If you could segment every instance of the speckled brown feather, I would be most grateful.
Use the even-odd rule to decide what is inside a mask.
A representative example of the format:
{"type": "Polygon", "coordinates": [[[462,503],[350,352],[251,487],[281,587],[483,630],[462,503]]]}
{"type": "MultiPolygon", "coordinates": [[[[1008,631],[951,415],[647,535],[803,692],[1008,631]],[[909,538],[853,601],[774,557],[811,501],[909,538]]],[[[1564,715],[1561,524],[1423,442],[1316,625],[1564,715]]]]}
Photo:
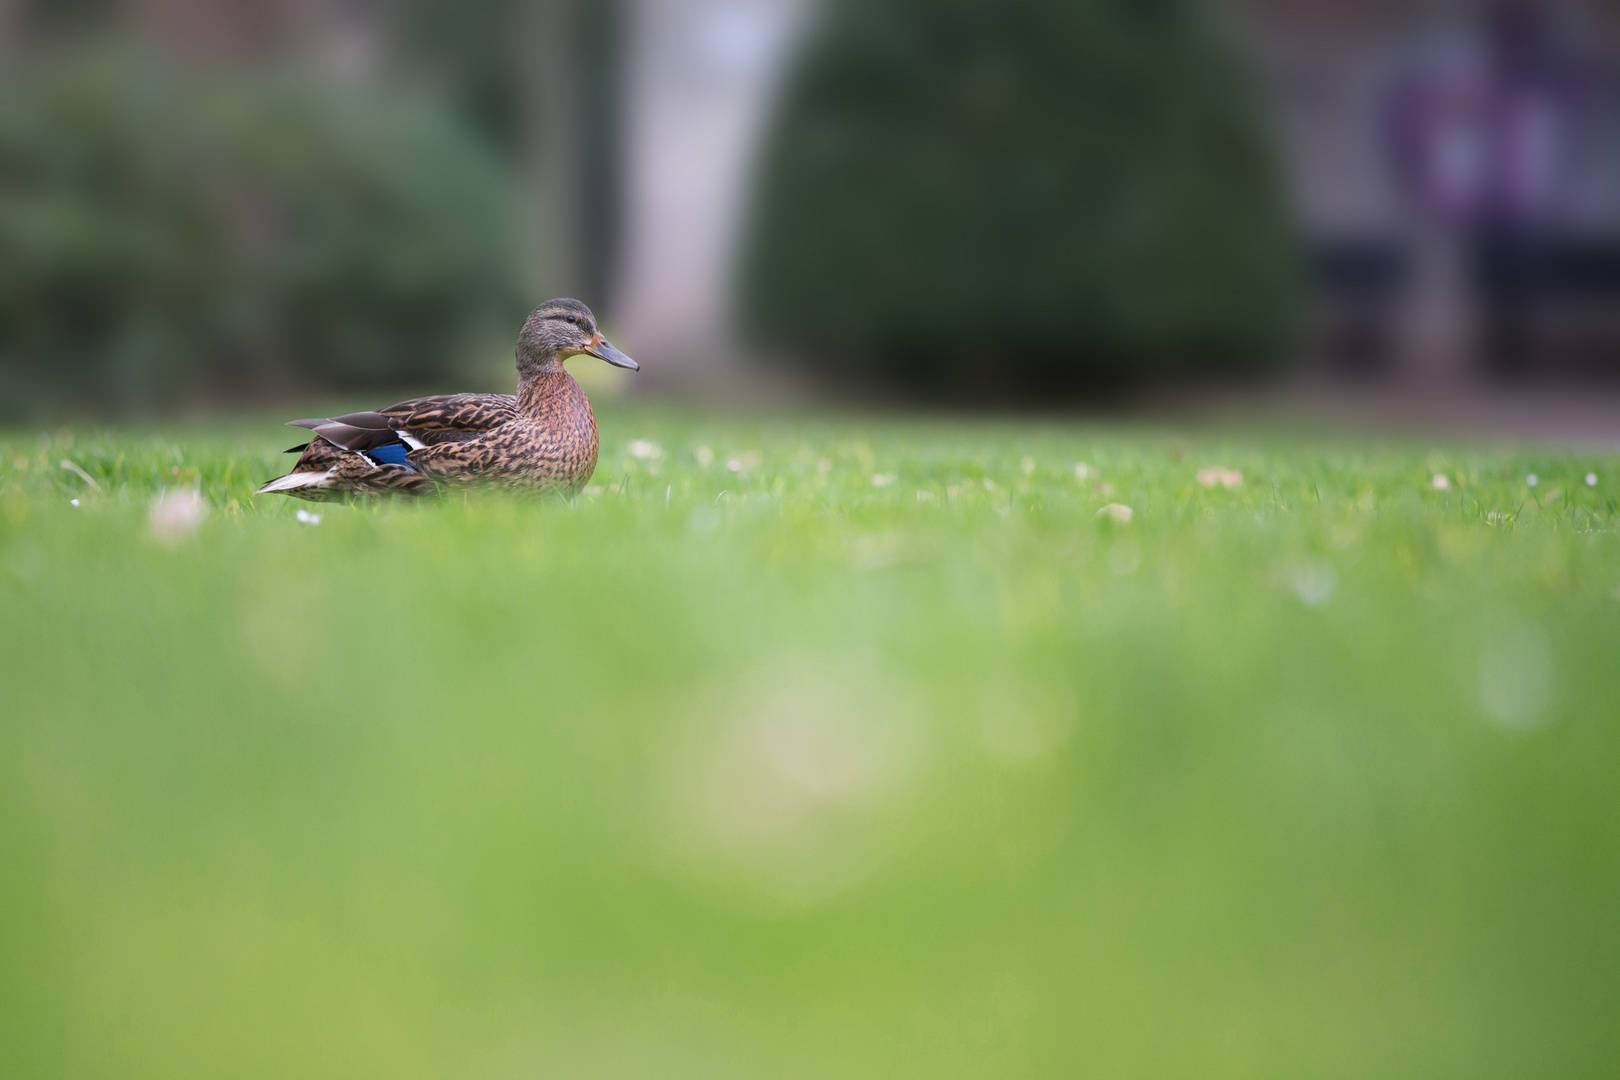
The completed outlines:
{"type": "Polygon", "coordinates": [[[518,399],[513,395],[464,393],[412,399],[379,411],[396,430],[419,432],[444,430],[474,432],[485,432],[511,421],[517,417],[518,399]]]}
{"type": "Polygon", "coordinates": [[[594,471],[599,446],[596,420],[585,394],[560,363],[522,382],[510,419],[471,439],[426,446],[410,452],[409,460],[424,474],[442,482],[492,482],[505,486],[552,487],[575,489],[586,483],[594,471]]]}

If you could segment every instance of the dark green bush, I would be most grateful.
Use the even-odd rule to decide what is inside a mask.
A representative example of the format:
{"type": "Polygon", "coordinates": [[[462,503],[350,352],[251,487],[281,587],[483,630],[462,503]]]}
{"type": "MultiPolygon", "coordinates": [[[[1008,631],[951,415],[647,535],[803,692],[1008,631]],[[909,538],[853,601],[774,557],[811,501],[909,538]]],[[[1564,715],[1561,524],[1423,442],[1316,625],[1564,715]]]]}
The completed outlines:
{"type": "Polygon", "coordinates": [[[947,386],[1128,380],[1168,373],[1256,370],[1276,361],[1286,341],[1295,302],[1295,262],[1285,206],[1251,87],[1205,4],[1191,0],[833,0],[788,79],[766,146],[738,284],[746,320],[764,338],[883,375],[947,386]]]}
{"type": "Polygon", "coordinates": [[[267,75],[229,78],[186,76],[128,55],[99,52],[7,74],[0,82],[0,409],[13,413],[72,405],[145,409],[201,394],[269,386],[349,386],[414,383],[454,366],[522,310],[512,191],[486,150],[431,103],[408,94],[267,75]]]}

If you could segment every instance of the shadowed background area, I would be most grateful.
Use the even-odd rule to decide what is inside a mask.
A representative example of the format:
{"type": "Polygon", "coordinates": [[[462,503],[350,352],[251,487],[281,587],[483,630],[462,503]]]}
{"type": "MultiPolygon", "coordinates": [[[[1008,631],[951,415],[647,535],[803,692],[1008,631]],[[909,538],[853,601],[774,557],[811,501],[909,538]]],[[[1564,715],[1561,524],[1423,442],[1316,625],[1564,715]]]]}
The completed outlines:
{"type": "Polygon", "coordinates": [[[1474,4],[919,0],[816,4],[806,0],[127,0],[4,0],[0,15],[0,401],[11,416],[171,409],[189,402],[363,387],[415,388],[447,379],[502,386],[512,327],[541,295],[579,295],[650,362],[640,389],[744,399],[758,389],[877,393],[894,400],[1091,402],[1101,390],[1285,379],[1447,395],[1484,384],[1602,383],[1616,374],[1620,332],[1609,315],[1620,286],[1620,23],[1610,4],[1496,0],[1474,4]]]}

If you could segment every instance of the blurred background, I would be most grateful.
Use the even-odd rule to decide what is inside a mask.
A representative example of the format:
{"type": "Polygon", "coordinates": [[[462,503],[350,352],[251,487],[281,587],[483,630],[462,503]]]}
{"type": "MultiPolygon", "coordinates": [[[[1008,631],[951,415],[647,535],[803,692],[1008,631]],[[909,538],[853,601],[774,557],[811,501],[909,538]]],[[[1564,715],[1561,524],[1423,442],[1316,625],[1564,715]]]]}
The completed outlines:
{"type": "Polygon", "coordinates": [[[508,385],[514,327],[539,297],[569,293],[590,302],[647,369],[636,388],[703,396],[764,384],[877,392],[898,400],[1084,400],[1098,390],[1281,380],[1442,396],[1485,386],[1595,386],[1620,372],[1620,6],[1600,0],[1356,0],[0,0],[0,408],[16,418],[85,410],[158,413],[193,403],[335,390],[508,385]]]}

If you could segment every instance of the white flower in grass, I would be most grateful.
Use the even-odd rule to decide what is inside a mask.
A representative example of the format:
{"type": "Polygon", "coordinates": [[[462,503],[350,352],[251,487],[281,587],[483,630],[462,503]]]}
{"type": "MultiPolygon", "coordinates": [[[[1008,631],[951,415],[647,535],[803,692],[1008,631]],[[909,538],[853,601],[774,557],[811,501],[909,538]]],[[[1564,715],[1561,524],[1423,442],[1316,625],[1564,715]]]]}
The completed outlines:
{"type": "Polygon", "coordinates": [[[1434,490],[1441,491],[1446,491],[1451,489],[1451,482],[1445,474],[1438,473],[1433,475],[1431,485],[1434,490]]]}
{"type": "Polygon", "coordinates": [[[78,498],[74,498],[70,500],[70,505],[76,508],[80,507],[81,503],[78,498]]]}
{"type": "Polygon", "coordinates": [[[303,509],[297,509],[295,516],[299,522],[311,525],[319,525],[322,520],[322,515],[303,509]]]}
{"type": "Polygon", "coordinates": [[[1481,704],[1489,717],[1501,726],[1510,730],[1525,731],[1541,726],[1546,720],[1555,685],[1555,664],[1552,644],[1543,630],[1535,623],[1526,622],[1507,627],[1486,643],[1480,654],[1478,672],[1481,704]]]}
{"type": "Polygon", "coordinates": [[[705,468],[713,462],[714,458],[714,453],[712,449],[705,445],[698,445],[694,451],[694,455],[699,465],[705,468]]]}
{"type": "Polygon", "coordinates": [[[628,449],[631,456],[639,460],[648,461],[657,460],[663,456],[663,449],[655,442],[640,439],[630,442],[628,449]]]}
{"type": "Polygon", "coordinates": [[[1135,543],[1127,539],[1120,539],[1112,544],[1107,555],[1107,563],[1111,573],[1117,576],[1129,575],[1137,569],[1141,562],[1140,550],[1135,543]]]}
{"type": "Polygon", "coordinates": [[[882,488],[889,486],[896,482],[897,476],[895,473],[873,475],[870,480],[872,487],[882,488]]]}
{"type": "Polygon", "coordinates": [[[1131,522],[1134,516],[1133,510],[1128,506],[1116,503],[1110,503],[1097,510],[1096,517],[1105,517],[1116,523],[1123,524],[1131,522]]]}
{"type": "Polygon", "coordinates": [[[728,886],[757,893],[760,900],[801,911],[829,899],[875,872],[891,857],[923,761],[921,733],[904,701],[847,671],[789,668],[742,692],[733,691],[702,706],[703,723],[695,724],[670,756],[667,811],[661,814],[677,867],[689,867],[703,880],[723,872],[728,886]]]}
{"type": "Polygon", "coordinates": [[[1326,602],[1331,596],[1336,584],[1336,577],[1331,567],[1318,563],[1307,563],[1295,567],[1291,575],[1291,583],[1296,594],[1306,604],[1313,607],[1319,606],[1326,602]]]}
{"type": "Polygon", "coordinates": [[[1539,479],[1538,475],[1534,473],[1529,473],[1526,478],[1526,483],[1531,487],[1536,487],[1539,483],[1539,479]]]}
{"type": "Polygon", "coordinates": [[[1243,481],[1242,473],[1238,471],[1216,466],[1199,471],[1196,475],[1197,482],[1206,487],[1212,488],[1218,485],[1229,489],[1241,486],[1243,481]]]}
{"type": "Polygon", "coordinates": [[[1590,487],[1595,487],[1598,480],[1597,474],[1590,472],[1585,477],[1585,484],[1590,487]]]}
{"type": "Polygon", "coordinates": [[[201,525],[207,514],[207,507],[197,490],[193,489],[168,490],[154,501],[149,517],[149,529],[154,538],[165,543],[176,543],[195,532],[201,525]]]}
{"type": "Polygon", "coordinates": [[[1083,462],[1078,462],[1074,468],[1074,474],[1077,480],[1084,481],[1089,478],[1093,471],[1092,467],[1083,462]]]}

